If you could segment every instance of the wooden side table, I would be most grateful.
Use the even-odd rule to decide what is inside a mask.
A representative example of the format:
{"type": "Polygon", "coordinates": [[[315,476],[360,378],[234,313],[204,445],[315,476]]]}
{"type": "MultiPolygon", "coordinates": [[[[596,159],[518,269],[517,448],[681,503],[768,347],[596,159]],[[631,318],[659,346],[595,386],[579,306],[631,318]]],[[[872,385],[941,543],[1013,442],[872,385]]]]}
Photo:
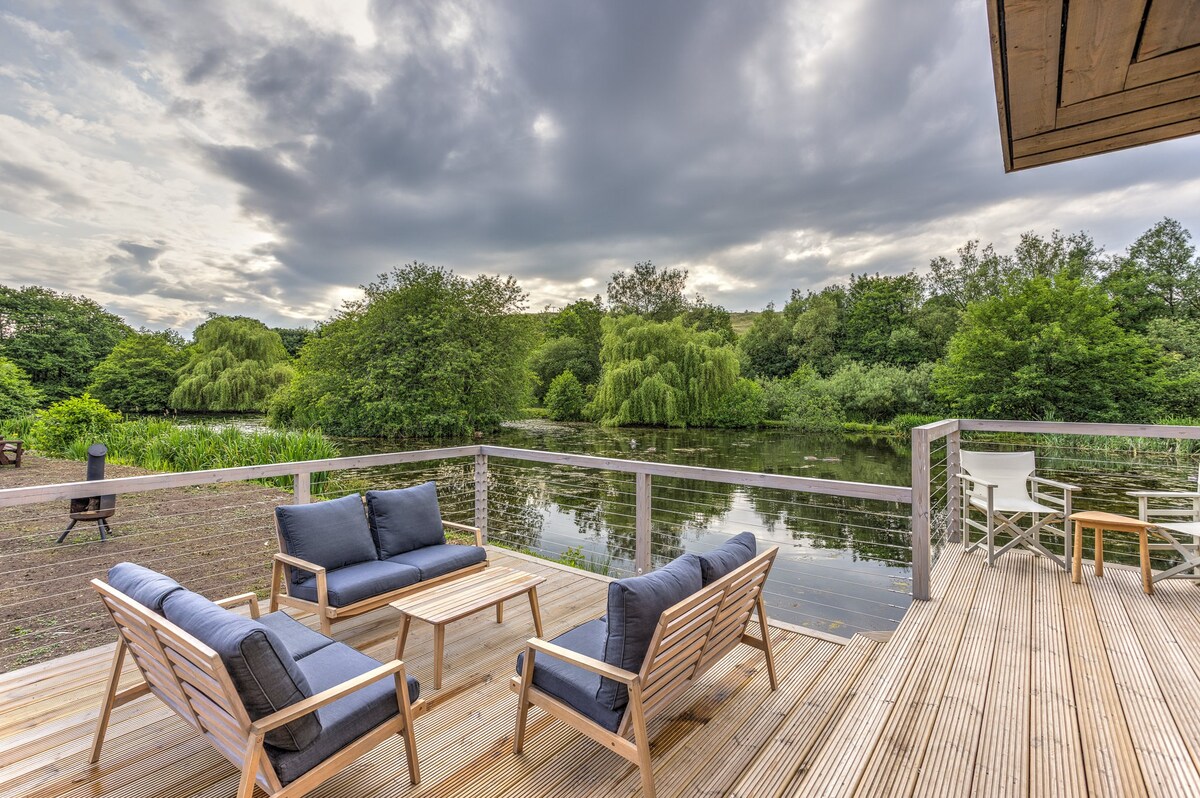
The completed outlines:
{"type": "Polygon", "coordinates": [[[1095,532],[1095,576],[1103,576],[1103,531],[1110,531],[1136,533],[1139,538],[1139,545],[1141,572],[1144,594],[1153,595],[1153,587],[1148,542],[1149,529],[1155,527],[1153,523],[1111,513],[1094,511],[1073,513],[1069,518],[1075,525],[1074,553],[1072,572],[1072,583],[1081,583],[1083,532],[1084,528],[1092,528],[1095,532]]]}

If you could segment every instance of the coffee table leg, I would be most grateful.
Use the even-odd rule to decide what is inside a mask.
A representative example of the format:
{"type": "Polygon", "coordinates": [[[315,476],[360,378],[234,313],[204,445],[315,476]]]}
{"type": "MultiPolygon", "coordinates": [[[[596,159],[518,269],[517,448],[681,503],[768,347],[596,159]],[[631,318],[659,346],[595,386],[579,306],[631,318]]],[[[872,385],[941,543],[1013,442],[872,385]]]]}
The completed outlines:
{"type": "Polygon", "coordinates": [[[1103,576],[1103,529],[1098,525],[1095,529],[1095,574],[1098,578],[1103,576]]]}
{"type": "Polygon", "coordinates": [[[531,587],[528,592],[530,604],[535,626],[536,633],[539,638],[543,637],[543,629],[537,597],[536,591],[536,587],[531,587]]]}
{"type": "Polygon", "coordinates": [[[1083,528],[1081,521],[1076,521],[1074,525],[1074,554],[1072,566],[1072,582],[1077,584],[1081,582],[1082,562],[1083,528]]]}
{"type": "Polygon", "coordinates": [[[409,632],[411,620],[410,616],[406,614],[402,614],[402,619],[401,628],[397,639],[395,659],[402,661],[406,644],[406,640],[409,632]]]}
{"type": "Polygon", "coordinates": [[[1148,533],[1146,529],[1142,528],[1139,535],[1139,541],[1141,565],[1141,571],[1144,593],[1148,595],[1153,595],[1153,585],[1150,568],[1150,561],[1148,545],[1148,533]]]}
{"type": "Polygon", "coordinates": [[[434,685],[435,689],[441,689],[442,683],[444,644],[445,626],[437,623],[434,627],[434,685]]]}
{"type": "Polygon", "coordinates": [[[496,620],[498,624],[503,624],[503,601],[497,603],[496,608],[496,620]]]}

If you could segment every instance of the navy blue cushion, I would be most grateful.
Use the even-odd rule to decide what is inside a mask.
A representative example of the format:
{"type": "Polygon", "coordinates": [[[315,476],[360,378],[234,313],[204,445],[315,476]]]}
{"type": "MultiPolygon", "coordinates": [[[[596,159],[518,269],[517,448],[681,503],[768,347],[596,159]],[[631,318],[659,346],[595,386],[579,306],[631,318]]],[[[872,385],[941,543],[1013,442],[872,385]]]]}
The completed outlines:
{"type": "MultiPolygon", "coordinates": [[[[288,784],[380,724],[399,713],[394,679],[388,676],[316,710],[322,729],[320,736],[309,746],[302,751],[289,751],[266,746],[266,752],[282,782],[288,784]]],[[[298,663],[315,692],[320,692],[378,667],[381,663],[341,643],[334,643],[303,659],[298,663]]],[[[409,676],[407,685],[410,701],[419,697],[419,684],[409,676]]]]}
{"type": "MultiPolygon", "coordinates": [[[[417,583],[420,579],[420,572],[417,568],[399,563],[372,560],[347,566],[327,572],[327,588],[329,605],[335,607],[344,607],[364,599],[417,583]]],[[[317,583],[315,578],[290,587],[289,592],[292,596],[313,602],[317,601],[317,583]]]]}
{"type": "MultiPolygon", "coordinates": [[[[357,493],[337,499],[309,504],[278,506],[275,511],[286,553],[331,570],[348,565],[376,559],[376,553],[361,499],[357,493]]],[[[297,584],[313,579],[313,573],[292,568],[292,583],[297,584]]]]}
{"type": "MultiPolygon", "coordinates": [[[[601,659],[607,663],[637,673],[646,655],[658,621],[663,611],[703,588],[699,559],[695,555],[685,554],[659,569],[644,575],[615,581],[609,584],[607,610],[607,636],[601,659]]],[[[621,710],[627,702],[627,691],[625,686],[608,679],[601,679],[596,699],[608,710],[621,710]]]]}
{"type": "Polygon", "coordinates": [[[442,544],[417,549],[389,558],[387,562],[401,564],[417,568],[420,572],[423,581],[450,573],[486,560],[486,552],[482,547],[450,544],[442,544]]]}
{"type": "Polygon", "coordinates": [[[332,639],[310,628],[282,611],[262,615],[258,621],[278,637],[294,660],[300,659],[309,655],[317,650],[333,643],[332,639]]]}
{"type": "MultiPolygon", "coordinates": [[[[547,654],[539,652],[535,658],[533,685],[542,691],[564,702],[610,731],[617,731],[624,711],[614,711],[603,706],[597,700],[601,676],[547,654]]],[[[572,651],[600,660],[602,656],[607,633],[606,619],[601,618],[582,624],[550,641],[572,651]]],[[[523,673],[524,652],[518,655],[516,668],[518,675],[523,673]]]]}
{"type": "Polygon", "coordinates": [[[387,559],[406,552],[428,546],[439,545],[446,543],[434,482],[427,482],[410,488],[381,491],[367,491],[366,498],[371,530],[380,559],[387,559]]]}
{"type": "MultiPolygon", "coordinates": [[[[312,695],[309,683],[281,640],[258,621],[235,614],[190,591],[180,590],[170,594],[163,604],[166,618],[217,652],[224,664],[251,720],[257,720],[312,695]]],[[[280,749],[300,750],[313,742],[322,731],[318,718],[309,714],[266,734],[266,740],[280,749]]]]}
{"type": "Polygon", "coordinates": [[[756,554],[756,539],[752,533],[743,531],[712,551],[698,555],[701,566],[703,583],[705,586],[725,576],[751,560],[756,554]]]}
{"type": "Polygon", "coordinates": [[[176,580],[157,572],[133,563],[123,562],[113,566],[108,572],[107,579],[109,585],[145,607],[161,615],[163,602],[168,595],[183,588],[176,580]]]}

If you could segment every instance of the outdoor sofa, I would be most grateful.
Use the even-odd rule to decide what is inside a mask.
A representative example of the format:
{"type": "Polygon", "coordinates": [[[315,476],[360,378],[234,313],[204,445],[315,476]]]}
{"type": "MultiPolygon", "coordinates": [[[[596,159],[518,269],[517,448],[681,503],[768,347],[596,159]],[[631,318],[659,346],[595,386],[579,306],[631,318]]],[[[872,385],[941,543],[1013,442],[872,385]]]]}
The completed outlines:
{"type": "Polygon", "coordinates": [[[97,764],[112,709],[150,692],[157,696],[241,771],[238,798],[251,798],[256,784],[273,798],[302,795],[337,773],[353,760],[396,733],[404,739],[411,782],[420,781],[412,719],[425,710],[417,681],[406,675],[402,661],[383,663],[306,627],[281,611],[259,617],[257,597],[252,592],[215,603],[186,589],[172,578],[134,564],[121,562],[108,572],[108,582],[91,580],[120,634],[93,742],[91,762],[97,764]],[[125,654],[131,654],[143,678],[142,683],[119,689],[125,654]],[[250,617],[233,613],[228,607],[247,603],[250,617]]]}
{"type": "Polygon", "coordinates": [[[778,687],[762,592],[778,547],[756,556],[756,539],[746,531],[704,555],[686,554],[647,575],[617,580],[609,584],[606,616],[582,624],[552,640],[530,639],[517,660],[517,674],[509,685],[519,694],[513,753],[522,752],[528,707],[535,705],[639,766],[645,798],[654,798],[654,782],[646,723],[740,643],[762,649],[772,691],[778,687]],[[757,608],[760,637],[749,635],[748,627],[757,608]],[[625,736],[632,730],[633,742],[625,736]]]}
{"type": "Polygon", "coordinates": [[[480,529],[442,520],[433,481],[409,488],[366,492],[365,501],[356,493],[329,501],[276,507],[275,520],[280,552],[275,554],[271,586],[270,609],[273,613],[281,605],[317,614],[323,632],[330,635],[332,622],[383,607],[402,595],[485,568],[488,564],[480,529]],[[474,533],[475,546],[447,544],[445,528],[474,533]]]}

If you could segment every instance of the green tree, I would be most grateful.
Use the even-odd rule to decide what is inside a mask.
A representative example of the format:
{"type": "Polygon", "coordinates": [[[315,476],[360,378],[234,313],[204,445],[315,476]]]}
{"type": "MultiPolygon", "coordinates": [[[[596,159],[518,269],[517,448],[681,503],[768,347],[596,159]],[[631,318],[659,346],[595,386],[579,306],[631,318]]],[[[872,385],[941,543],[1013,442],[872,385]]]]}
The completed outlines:
{"type": "Polygon", "coordinates": [[[684,325],[680,317],[668,322],[654,322],[633,315],[604,320],[601,380],[590,412],[606,426],[645,425],[679,427],[703,425],[716,418],[729,393],[737,389],[739,365],[735,351],[718,333],[697,331],[684,325]]]}
{"type": "Polygon", "coordinates": [[[533,352],[529,366],[535,377],[534,397],[542,402],[552,381],[565,372],[571,372],[582,385],[595,384],[599,378],[600,369],[598,352],[594,354],[586,343],[572,336],[564,336],[546,341],[533,352]]]}
{"type": "Polygon", "coordinates": [[[383,436],[459,434],[497,427],[502,420],[515,417],[527,399],[528,374],[525,366],[536,337],[535,319],[521,314],[527,299],[514,280],[487,276],[467,280],[441,268],[414,263],[381,276],[377,282],[363,287],[364,299],[349,303],[302,349],[293,383],[272,405],[273,421],[320,427],[334,434],[383,436]]]}
{"type": "Polygon", "coordinates": [[[9,359],[27,373],[32,383],[51,402],[81,393],[90,382],[92,369],[102,361],[114,346],[133,331],[120,318],[105,311],[93,300],[56,292],[42,287],[30,286],[19,289],[0,286],[0,356],[9,359]]]}
{"type": "Polygon", "coordinates": [[[732,344],[737,339],[733,328],[731,314],[723,307],[706,302],[698,296],[696,301],[683,315],[684,324],[700,331],[709,331],[718,333],[727,342],[732,344]]]}
{"type": "Polygon", "coordinates": [[[1114,299],[1122,327],[1144,331],[1153,318],[1174,318],[1200,315],[1200,259],[1195,258],[1195,248],[1191,243],[1191,234],[1175,220],[1165,218],[1137,239],[1130,247],[1126,256],[1114,258],[1102,283],[1114,299]]]}
{"type": "Polygon", "coordinates": [[[825,382],[811,365],[804,364],[789,378],[765,380],[763,384],[766,418],[783,422],[790,428],[811,432],[821,432],[839,429],[844,420],[844,412],[825,382]]]}
{"type": "Polygon", "coordinates": [[[792,349],[792,324],[784,314],[775,310],[773,304],[769,304],[754,320],[751,326],[738,341],[738,347],[742,355],[746,373],[751,377],[770,378],[781,378],[793,374],[798,364],[792,349]]]}
{"type": "Polygon", "coordinates": [[[840,368],[827,380],[827,389],[838,404],[855,420],[872,422],[885,421],[902,414],[928,411],[934,403],[931,385],[933,364],[922,364],[911,370],[880,363],[868,365],[852,360],[840,368]]]}
{"type": "Polygon", "coordinates": [[[0,420],[23,417],[33,412],[43,402],[43,396],[32,384],[27,374],[19,366],[7,359],[0,356],[0,420]]]}
{"type": "Polygon", "coordinates": [[[841,348],[841,338],[846,292],[838,286],[800,299],[794,296],[790,304],[797,312],[791,331],[792,341],[789,345],[789,358],[799,363],[811,365],[819,374],[830,374],[836,367],[836,360],[841,348]]]}
{"type": "Polygon", "coordinates": [[[923,287],[920,278],[914,273],[896,276],[851,276],[843,327],[843,351],[850,357],[869,363],[888,363],[910,366],[929,358],[922,347],[920,337],[913,328],[914,316],[922,301],[923,287]]]}
{"type": "Polygon", "coordinates": [[[1052,278],[1036,277],[994,298],[971,305],[950,344],[946,361],[936,368],[933,384],[938,395],[959,415],[998,418],[1031,419],[1051,417],[1068,421],[1134,421],[1154,418],[1163,381],[1161,357],[1137,334],[1125,331],[1116,323],[1111,303],[1101,288],[1086,285],[1063,273],[1052,278]]]}
{"type": "Polygon", "coordinates": [[[180,370],[178,382],[169,399],[170,406],[178,409],[206,411],[260,411],[266,409],[270,397],[289,381],[292,375],[287,352],[278,334],[270,330],[261,322],[252,319],[214,316],[196,328],[186,365],[180,370]]]}
{"type": "Polygon", "coordinates": [[[635,264],[631,270],[614,273],[607,287],[608,301],[613,313],[619,315],[630,314],[642,316],[655,321],[667,321],[687,311],[691,306],[684,293],[688,272],[684,270],[666,268],[660,271],[649,260],[635,264]]]}
{"type": "Polygon", "coordinates": [[[586,402],[585,392],[580,382],[572,371],[564,371],[552,380],[545,396],[545,405],[550,419],[558,421],[576,421],[583,420],[586,402]]]}
{"type": "Polygon", "coordinates": [[[1200,419],[1200,319],[1162,317],[1151,320],[1147,327],[1147,338],[1151,344],[1159,347],[1164,353],[1166,363],[1164,375],[1166,382],[1163,394],[1164,409],[1171,415],[1200,419]]]}
{"type": "Polygon", "coordinates": [[[1011,259],[996,254],[991,243],[980,249],[978,240],[971,240],[957,250],[958,261],[954,262],[943,256],[935,257],[930,264],[930,272],[926,279],[927,287],[931,296],[944,298],[947,303],[963,312],[969,304],[999,295],[1011,266],[1011,259]]]}
{"type": "Polygon", "coordinates": [[[120,342],[93,371],[89,393],[108,406],[126,412],[152,413],[166,409],[177,381],[177,374],[187,361],[182,338],[172,331],[156,332],[142,330],[120,342]]]}
{"type": "Polygon", "coordinates": [[[1006,260],[1009,268],[1005,276],[1009,286],[1017,286],[1036,277],[1051,278],[1064,275],[1085,284],[1095,284],[1103,268],[1103,251],[1085,231],[1065,236],[1055,229],[1047,239],[1033,232],[1027,232],[1022,235],[1011,259],[1006,260]]]}
{"type": "Polygon", "coordinates": [[[112,411],[97,400],[85,393],[81,396],[71,398],[57,402],[38,412],[37,419],[30,429],[30,445],[43,453],[53,456],[65,456],[70,445],[82,439],[88,439],[86,443],[101,442],[121,419],[121,414],[112,411]]]}
{"type": "Polygon", "coordinates": [[[313,330],[306,328],[294,328],[272,327],[271,330],[279,335],[282,343],[289,356],[295,358],[298,354],[303,344],[309,340],[314,334],[313,330]]]}

